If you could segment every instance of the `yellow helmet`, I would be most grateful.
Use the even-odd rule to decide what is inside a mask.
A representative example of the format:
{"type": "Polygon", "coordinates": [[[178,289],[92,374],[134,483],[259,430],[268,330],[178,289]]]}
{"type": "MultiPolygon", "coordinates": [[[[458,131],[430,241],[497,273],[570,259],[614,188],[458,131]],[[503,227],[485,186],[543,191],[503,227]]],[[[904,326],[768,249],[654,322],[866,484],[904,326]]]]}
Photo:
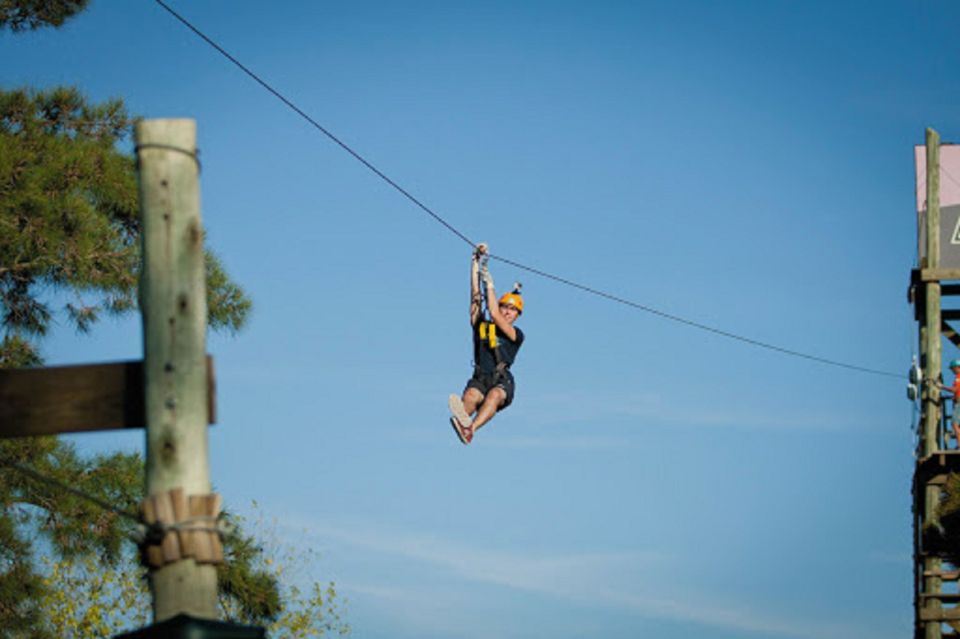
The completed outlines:
{"type": "Polygon", "coordinates": [[[518,310],[518,314],[522,314],[523,310],[523,300],[518,291],[514,290],[513,292],[505,294],[499,299],[499,303],[501,306],[506,305],[512,305],[518,310]]]}

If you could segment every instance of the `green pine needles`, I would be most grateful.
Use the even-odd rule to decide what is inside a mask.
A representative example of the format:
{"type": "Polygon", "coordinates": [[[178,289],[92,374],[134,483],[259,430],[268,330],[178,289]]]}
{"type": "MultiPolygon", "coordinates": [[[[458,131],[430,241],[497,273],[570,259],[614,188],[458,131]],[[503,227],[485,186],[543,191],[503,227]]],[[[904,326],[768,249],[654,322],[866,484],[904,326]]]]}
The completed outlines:
{"type": "Polygon", "coordinates": [[[8,27],[15,32],[37,29],[48,26],[59,27],[67,20],[88,6],[89,0],[0,0],[0,28],[8,27]]]}
{"type": "MultiPolygon", "coordinates": [[[[42,366],[41,344],[53,325],[61,318],[83,333],[93,330],[104,316],[135,312],[141,260],[141,244],[135,159],[130,151],[133,119],[119,99],[92,104],[75,88],[64,87],[47,90],[0,90],[0,368],[42,366]]],[[[142,625],[149,616],[149,600],[135,546],[128,540],[134,524],[115,512],[19,472],[2,462],[24,465],[126,512],[135,512],[144,490],[144,461],[140,454],[121,453],[85,456],[59,438],[0,439],[0,637],[44,639],[67,636],[83,639],[106,636],[142,625]]],[[[226,515],[237,527],[224,541],[227,563],[218,569],[220,607],[224,618],[269,626],[272,637],[343,635],[350,629],[340,618],[341,599],[331,585],[314,584],[306,596],[286,581],[275,557],[254,537],[240,530],[240,519],[226,515]]],[[[245,324],[252,302],[211,251],[205,251],[209,327],[235,332],[245,324]]],[[[60,25],[85,8],[89,0],[0,0],[0,28],[16,32],[60,25]]]]}
{"type": "MultiPolygon", "coordinates": [[[[74,87],[41,91],[0,89],[0,369],[42,365],[41,346],[53,323],[61,318],[85,334],[104,316],[136,312],[141,246],[135,159],[128,151],[133,121],[119,99],[93,105],[74,87]]],[[[8,468],[0,469],[0,637],[97,637],[148,617],[149,605],[134,545],[128,541],[133,524],[115,513],[8,468]],[[67,590],[72,583],[110,584],[79,598],[67,590]]],[[[340,620],[339,599],[331,586],[314,585],[309,597],[284,582],[275,563],[255,538],[239,530],[224,540],[228,563],[218,570],[221,612],[227,618],[269,626],[276,636],[344,634],[349,627],[340,620]]],[[[143,493],[144,465],[141,455],[123,453],[86,457],[58,438],[0,439],[0,460],[22,464],[128,512],[135,511],[143,493]]],[[[205,251],[209,327],[238,331],[249,315],[252,302],[211,251],[205,251]]]]}
{"type": "MultiPolygon", "coordinates": [[[[132,120],[119,100],[90,105],[75,88],[59,88],[48,91],[0,91],[0,310],[4,335],[3,349],[29,350],[28,337],[44,337],[56,313],[45,293],[56,293],[63,302],[64,316],[81,332],[87,332],[106,313],[121,314],[135,309],[140,257],[137,187],[134,158],[118,148],[129,141],[132,120]]],[[[236,331],[244,324],[252,304],[247,296],[229,277],[219,261],[209,250],[206,255],[210,327],[236,331]]]]}

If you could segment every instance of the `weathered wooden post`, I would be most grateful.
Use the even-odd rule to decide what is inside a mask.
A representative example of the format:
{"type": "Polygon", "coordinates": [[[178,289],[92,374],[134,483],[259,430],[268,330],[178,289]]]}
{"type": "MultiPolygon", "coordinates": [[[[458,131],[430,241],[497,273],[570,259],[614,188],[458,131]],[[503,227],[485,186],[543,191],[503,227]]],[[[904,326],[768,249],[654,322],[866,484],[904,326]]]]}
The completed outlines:
{"type": "MultiPolygon", "coordinates": [[[[143,322],[145,403],[147,423],[146,462],[146,495],[161,496],[179,490],[182,498],[209,496],[207,372],[205,342],[207,316],[203,238],[199,202],[199,187],[195,121],[183,119],[142,120],[135,128],[139,174],[143,246],[143,266],[140,290],[143,322]]],[[[160,567],[151,567],[154,621],[159,622],[183,613],[202,619],[217,618],[217,579],[215,566],[182,557],[160,567]]],[[[189,515],[181,512],[173,520],[189,519],[189,515]]]]}
{"type": "MultiPolygon", "coordinates": [[[[940,136],[931,128],[926,130],[926,269],[939,269],[940,263],[940,136]]],[[[940,381],[942,366],[941,322],[941,283],[938,279],[925,282],[925,318],[922,349],[925,357],[924,368],[928,380],[940,381]]],[[[939,447],[939,426],[942,419],[941,390],[929,381],[924,384],[924,420],[921,433],[921,448],[924,458],[932,455],[939,447]]],[[[940,593],[942,586],[940,575],[942,562],[939,557],[929,555],[924,558],[924,592],[930,594],[940,593]]],[[[929,484],[924,487],[925,495],[922,516],[922,525],[924,530],[936,522],[941,487],[929,484]]],[[[942,623],[938,618],[926,622],[924,626],[924,639],[940,639],[942,635],[942,623]]],[[[938,610],[943,606],[939,600],[931,599],[927,604],[928,610],[938,610]]]]}
{"type": "MultiPolygon", "coordinates": [[[[940,161],[939,136],[933,129],[926,129],[926,136],[926,269],[938,269],[940,264],[940,161]]],[[[925,331],[923,348],[925,352],[926,359],[924,367],[929,378],[940,381],[942,359],[941,334],[941,285],[939,279],[925,282],[925,331]]],[[[938,449],[938,427],[941,420],[940,401],[940,390],[931,384],[926,384],[924,419],[922,433],[922,454],[928,456],[938,449]]]]}

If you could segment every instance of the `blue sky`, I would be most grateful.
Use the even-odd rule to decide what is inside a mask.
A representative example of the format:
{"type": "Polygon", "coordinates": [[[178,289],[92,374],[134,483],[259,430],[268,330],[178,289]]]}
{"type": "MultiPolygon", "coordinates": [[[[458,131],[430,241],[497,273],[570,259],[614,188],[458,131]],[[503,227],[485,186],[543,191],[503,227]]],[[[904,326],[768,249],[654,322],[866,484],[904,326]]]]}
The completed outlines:
{"type": "MultiPolygon", "coordinates": [[[[75,84],[94,100],[122,96],[132,112],[147,117],[192,117],[198,122],[203,218],[211,244],[256,302],[249,327],[236,337],[212,335],[209,346],[218,368],[219,423],[210,432],[212,477],[230,507],[246,511],[254,499],[288,542],[320,552],[305,577],[334,580],[349,599],[348,618],[358,639],[670,636],[679,639],[902,637],[912,628],[910,499],[914,415],[900,381],[774,353],[695,329],[493,262],[498,287],[524,282],[526,342],[516,363],[517,400],[465,449],[447,425],[446,394],[460,391],[471,367],[467,316],[469,247],[290,111],[151,1],[94,0],[89,10],[60,30],[0,36],[0,84],[5,87],[75,84]]],[[[172,7],[463,233],[505,257],[677,316],[804,353],[895,373],[906,372],[917,339],[905,292],[915,257],[913,148],[931,125],[949,142],[960,139],[955,2],[356,2],[171,2],[172,7]]],[[[139,319],[107,320],[92,337],[78,337],[64,324],[44,346],[49,364],[141,357],[139,319]]],[[[86,450],[142,448],[142,433],[102,433],[70,438],[86,450]]]]}

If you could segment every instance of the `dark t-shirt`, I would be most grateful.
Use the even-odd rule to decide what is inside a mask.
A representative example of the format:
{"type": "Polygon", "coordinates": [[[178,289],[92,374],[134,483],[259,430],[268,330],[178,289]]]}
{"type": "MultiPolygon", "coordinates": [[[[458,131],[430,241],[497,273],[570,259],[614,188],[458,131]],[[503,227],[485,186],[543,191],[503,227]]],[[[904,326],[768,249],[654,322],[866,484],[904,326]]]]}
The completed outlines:
{"type": "MultiPolygon", "coordinates": [[[[496,369],[497,361],[493,350],[489,345],[488,339],[481,339],[479,330],[480,322],[473,327],[474,362],[482,373],[492,374],[496,369]]],[[[516,340],[512,341],[499,330],[495,331],[501,360],[508,365],[512,365],[518,351],[524,340],[524,335],[518,327],[514,327],[516,334],[516,340]]]]}

